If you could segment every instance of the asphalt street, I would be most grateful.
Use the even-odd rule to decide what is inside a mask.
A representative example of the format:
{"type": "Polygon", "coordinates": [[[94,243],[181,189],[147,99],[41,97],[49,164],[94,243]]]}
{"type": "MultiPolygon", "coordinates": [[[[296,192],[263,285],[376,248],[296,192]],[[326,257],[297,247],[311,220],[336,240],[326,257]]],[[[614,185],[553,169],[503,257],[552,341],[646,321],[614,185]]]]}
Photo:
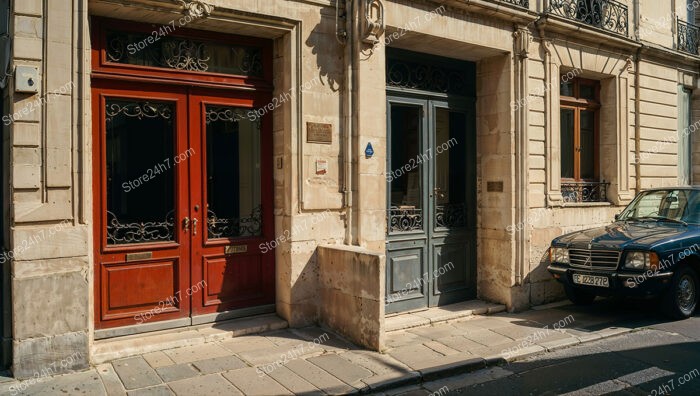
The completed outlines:
{"type": "Polygon", "coordinates": [[[643,330],[552,352],[535,355],[523,360],[423,385],[423,389],[411,391],[406,394],[463,395],[649,395],[700,395],[700,315],[684,321],[671,321],[656,312],[649,301],[612,301],[606,300],[588,308],[589,313],[593,313],[598,309],[610,309],[612,305],[626,315],[624,321],[630,320],[648,322],[643,330]]]}

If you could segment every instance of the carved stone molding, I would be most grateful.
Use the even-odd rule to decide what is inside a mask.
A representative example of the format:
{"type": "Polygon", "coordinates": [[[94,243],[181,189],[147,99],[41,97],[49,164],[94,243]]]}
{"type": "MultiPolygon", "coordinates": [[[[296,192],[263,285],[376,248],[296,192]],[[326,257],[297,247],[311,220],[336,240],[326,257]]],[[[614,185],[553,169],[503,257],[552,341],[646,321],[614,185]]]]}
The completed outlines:
{"type": "Polygon", "coordinates": [[[173,0],[182,5],[183,9],[183,13],[191,17],[196,18],[205,17],[209,16],[215,7],[212,5],[200,0],[173,0]]]}
{"type": "Polygon", "coordinates": [[[360,11],[361,37],[362,41],[368,44],[375,45],[380,42],[380,38],[383,34],[385,30],[384,5],[382,0],[362,0],[360,11]]]}
{"type": "Polygon", "coordinates": [[[513,34],[515,41],[515,50],[517,55],[522,58],[529,58],[529,44],[533,41],[533,37],[527,29],[523,28],[518,28],[513,34]]]}

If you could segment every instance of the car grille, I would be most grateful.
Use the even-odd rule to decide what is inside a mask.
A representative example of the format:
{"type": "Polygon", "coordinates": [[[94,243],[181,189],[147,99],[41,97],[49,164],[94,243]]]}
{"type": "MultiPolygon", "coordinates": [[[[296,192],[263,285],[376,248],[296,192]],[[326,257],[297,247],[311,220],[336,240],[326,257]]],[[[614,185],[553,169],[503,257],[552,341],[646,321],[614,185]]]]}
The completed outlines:
{"type": "Polygon", "coordinates": [[[569,249],[569,256],[571,266],[589,269],[602,269],[613,270],[617,268],[620,257],[620,251],[601,250],[569,249]]]}

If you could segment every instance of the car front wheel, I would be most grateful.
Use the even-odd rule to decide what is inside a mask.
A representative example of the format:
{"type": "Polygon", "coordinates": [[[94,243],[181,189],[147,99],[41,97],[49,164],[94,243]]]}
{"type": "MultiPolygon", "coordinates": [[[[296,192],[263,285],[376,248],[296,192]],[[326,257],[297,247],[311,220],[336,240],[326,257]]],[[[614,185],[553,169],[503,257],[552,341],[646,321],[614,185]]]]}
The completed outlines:
{"type": "Polygon", "coordinates": [[[588,292],[584,290],[579,289],[566,285],[565,288],[565,292],[568,298],[572,302],[577,305],[587,305],[592,303],[597,295],[588,292]]]}
{"type": "Polygon", "coordinates": [[[673,277],[673,281],[671,287],[663,298],[663,309],[666,314],[675,319],[685,319],[693,315],[698,303],[698,276],[691,268],[684,266],[677,270],[673,277]]]}

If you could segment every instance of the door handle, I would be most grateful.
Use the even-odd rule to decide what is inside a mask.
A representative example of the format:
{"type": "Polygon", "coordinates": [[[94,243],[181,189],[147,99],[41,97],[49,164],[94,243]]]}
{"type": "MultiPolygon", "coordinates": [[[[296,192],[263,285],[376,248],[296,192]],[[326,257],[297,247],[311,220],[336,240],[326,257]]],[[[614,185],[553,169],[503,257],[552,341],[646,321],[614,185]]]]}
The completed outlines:
{"type": "Polygon", "coordinates": [[[197,228],[198,220],[197,218],[193,218],[192,220],[193,226],[193,235],[197,235],[197,228]]]}
{"type": "Polygon", "coordinates": [[[189,231],[190,220],[189,217],[185,217],[183,220],[183,227],[185,232],[189,231]]]}

